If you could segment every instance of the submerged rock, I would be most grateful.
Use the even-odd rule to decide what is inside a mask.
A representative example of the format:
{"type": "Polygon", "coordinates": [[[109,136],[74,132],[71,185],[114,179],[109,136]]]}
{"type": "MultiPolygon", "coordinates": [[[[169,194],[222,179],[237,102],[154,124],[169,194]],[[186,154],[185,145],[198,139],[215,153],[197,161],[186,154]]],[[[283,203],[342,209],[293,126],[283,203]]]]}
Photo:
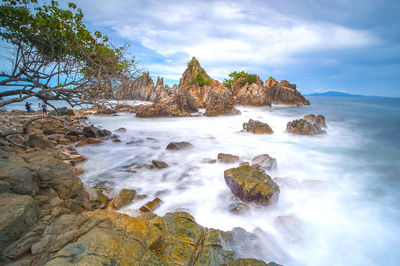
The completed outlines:
{"type": "Polygon", "coordinates": [[[303,119],[298,119],[300,120],[295,120],[291,122],[288,122],[287,125],[286,132],[289,133],[300,135],[313,135],[326,134],[326,131],[321,129],[320,125],[313,124],[303,119]]]}
{"type": "Polygon", "coordinates": [[[239,156],[234,155],[230,154],[219,153],[217,157],[219,162],[226,163],[234,163],[239,161],[239,156]]]}
{"type": "Polygon", "coordinates": [[[273,132],[272,128],[267,124],[256,120],[249,119],[249,121],[248,122],[243,124],[243,131],[246,132],[250,132],[256,134],[272,134],[273,132]]]}
{"type": "Polygon", "coordinates": [[[193,146],[191,143],[187,142],[172,142],[168,144],[166,148],[168,150],[190,150],[194,147],[193,146]]]}
{"type": "Polygon", "coordinates": [[[163,202],[160,198],[156,197],[156,198],[142,206],[139,210],[143,212],[152,212],[158,208],[162,203],[163,202]]]}
{"type": "Polygon", "coordinates": [[[306,120],[314,125],[317,125],[321,127],[321,128],[325,128],[327,127],[326,123],[325,118],[323,115],[319,115],[309,114],[304,116],[303,119],[306,120]]]}
{"type": "Polygon", "coordinates": [[[262,168],[266,170],[274,170],[277,168],[277,164],[276,159],[271,157],[267,154],[262,154],[257,156],[252,159],[252,163],[255,164],[259,165],[262,168]]]}
{"type": "Polygon", "coordinates": [[[91,209],[100,209],[104,208],[107,204],[108,202],[108,198],[99,190],[95,188],[91,187],[87,188],[86,187],[86,192],[88,193],[90,205],[91,205],[91,209]]]}
{"type": "Polygon", "coordinates": [[[240,198],[243,202],[247,203],[254,202],[261,205],[269,205],[273,204],[278,200],[279,194],[279,188],[276,183],[272,181],[271,177],[265,174],[264,170],[260,169],[258,165],[252,165],[250,166],[242,166],[235,168],[228,169],[224,173],[225,182],[231,190],[234,195],[240,198]]]}
{"type": "Polygon", "coordinates": [[[234,214],[244,214],[249,211],[250,207],[245,204],[239,202],[237,203],[231,203],[228,207],[228,211],[234,214]]]}
{"type": "Polygon", "coordinates": [[[166,162],[158,160],[153,160],[152,163],[153,167],[157,169],[167,168],[168,166],[168,164],[166,162]]]}

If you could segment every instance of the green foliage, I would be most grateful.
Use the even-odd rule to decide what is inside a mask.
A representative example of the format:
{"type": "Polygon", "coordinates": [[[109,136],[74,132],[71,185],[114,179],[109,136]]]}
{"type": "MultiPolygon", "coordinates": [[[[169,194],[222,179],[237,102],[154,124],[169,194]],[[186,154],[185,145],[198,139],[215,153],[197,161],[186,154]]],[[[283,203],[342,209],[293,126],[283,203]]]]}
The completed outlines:
{"type": "Polygon", "coordinates": [[[233,79],[225,79],[223,82],[224,86],[231,88],[233,82],[237,81],[237,80],[241,79],[240,84],[240,86],[243,86],[248,83],[249,84],[255,83],[257,80],[257,76],[254,74],[249,74],[243,71],[239,72],[236,71],[229,74],[229,76],[233,79]]]}
{"type": "Polygon", "coordinates": [[[210,85],[211,83],[211,79],[208,77],[202,77],[204,76],[200,74],[202,73],[199,73],[195,75],[189,80],[188,85],[197,85],[201,87],[205,85],[210,85]]]}
{"type": "Polygon", "coordinates": [[[271,75],[268,79],[275,80],[275,77],[274,79],[271,75]]]}
{"type": "Polygon", "coordinates": [[[187,67],[190,68],[194,66],[200,66],[200,64],[198,60],[194,57],[192,57],[191,62],[190,60],[187,64],[187,67]]]}

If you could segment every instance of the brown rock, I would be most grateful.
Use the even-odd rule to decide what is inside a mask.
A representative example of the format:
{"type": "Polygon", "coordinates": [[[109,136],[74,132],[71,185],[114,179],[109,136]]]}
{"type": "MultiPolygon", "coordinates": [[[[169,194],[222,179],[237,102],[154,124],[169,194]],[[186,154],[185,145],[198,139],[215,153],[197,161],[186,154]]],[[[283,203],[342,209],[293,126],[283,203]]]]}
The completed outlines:
{"type": "Polygon", "coordinates": [[[218,161],[224,163],[235,163],[239,161],[239,156],[229,154],[219,153],[217,157],[218,161]]]}
{"type": "Polygon", "coordinates": [[[108,198],[99,190],[95,188],[91,187],[87,188],[86,187],[86,192],[88,193],[90,205],[91,205],[91,209],[102,209],[106,206],[108,202],[108,198]]]}
{"type": "Polygon", "coordinates": [[[291,84],[285,80],[282,80],[279,84],[274,78],[270,78],[265,81],[265,86],[271,98],[272,105],[273,104],[294,105],[299,106],[306,105],[310,105],[309,101],[303,96],[302,96],[300,92],[296,90],[296,84],[291,84]]]}
{"type": "Polygon", "coordinates": [[[191,143],[187,142],[172,142],[168,144],[166,148],[168,150],[190,150],[194,147],[193,146],[191,143]]]}
{"type": "Polygon", "coordinates": [[[153,167],[157,169],[167,168],[168,166],[168,164],[166,162],[158,160],[153,160],[152,163],[153,167]]]}
{"type": "Polygon", "coordinates": [[[48,141],[39,136],[35,135],[29,135],[28,142],[27,140],[26,146],[33,147],[38,147],[44,149],[49,148],[53,148],[53,145],[48,141]]]}
{"type": "Polygon", "coordinates": [[[243,131],[248,132],[250,132],[256,134],[273,134],[273,130],[272,129],[268,124],[255,120],[249,119],[249,121],[248,122],[243,124],[243,131]]]}
{"type": "Polygon", "coordinates": [[[317,116],[313,114],[309,114],[304,116],[303,119],[315,125],[317,125],[321,127],[322,128],[326,128],[327,126],[326,127],[325,117],[322,115],[317,115],[317,116]]]}
{"type": "Polygon", "coordinates": [[[273,204],[277,201],[279,194],[279,188],[265,172],[256,165],[252,165],[250,166],[242,166],[235,168],[228,169],[224,173],[225,181],[228,186],[231,190],[233,194],[241,199],[244,203],[254,202],[258,204],[265,205],[269,205],[273,204]]]}
{"type": "Polygon", "coordinates": [[[299,119],[301,120],[296,120],[287,123],[287,127],[286,132],[289,133],[300,135],[313,135],[326,134],[326,131],[321,129],[320,125],[313,124],[303,119],[299,119]]]}
{"type": "Polygon", "coordinates": [[[271,106],[270,94],[268,94],[267,90],[264,86],[262,81],[258,75],[256,77],[256,82],[251,84],[247,83],[241,86],[242,81],[244,77],[239,78],[232,83],[232,89],[231,87],[232,92],[235,97],[235,104],[243,105],[258,106],[271,106]]]}
{"type": "Polygon", "coordinates": [[[273,170],[277,168],[277,164],[276,159],[271,157],[267,154],[262,154],[257,156],[252,159],[252,163],[255,164],[259,165],[262,168],[266,170],[273,170]]]}
{"type": "Polygon", "coordinates": [[[206,105],[206,110],[205,115],[207,116],[228,115],[232,115],[241,114],[239,113],[241,112],[234,108],[234,105],[232,100],[227,90],[221,92],[223,93],[218,93],[211,89],[209,89],[207,94],[206,105]]]}
{"type": "Polygon", "coordinates": [[[129,189],[122,189],[117,197],[112,201],[111,205],[117,209],[124,207],[132,202],[136,195],[137,194],[135,190],[129,189]]]}
{"type": "Polygon", "coordinates": [[[161,205],[162,201],[160,198],[156,197],[156,198],[142,206],[139,210],[143,212],[151,212],[158,208],[161,205]]]}

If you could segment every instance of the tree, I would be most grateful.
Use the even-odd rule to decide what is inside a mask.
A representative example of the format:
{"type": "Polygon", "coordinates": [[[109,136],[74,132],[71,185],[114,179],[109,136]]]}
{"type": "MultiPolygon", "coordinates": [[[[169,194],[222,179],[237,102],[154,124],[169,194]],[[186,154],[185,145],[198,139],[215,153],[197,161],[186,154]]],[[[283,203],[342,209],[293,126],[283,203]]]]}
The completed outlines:
{"type": "Polygon", "coordinates": [[[250,74],[243,71],[239,72],[235,71],[229,74],[229,76],[233,79],[225,79],[223,83],[225,87],[231,88],[233,82],[238,81],[236,80],[241,79],[240,84],[240,86],[244,86],[246,83],[251,84],[257,82],[257,76],[254,74],[250,74]]]}
{"type": "Polygon", "coordinates": [[[3,0],[0,10],[0,36],[4,45],[3,49],[7,49],[9,53],[8,60],[10,64],[8,69],[0,70],[0,87],[7,89],[0,93],[0,97],[15,96],[10,99],[0,102],[0,107],[10,103],[23,101],[31,97],[37,97],[46,102],[50,100],[66,100],[72,107],[84,103],[94,103],[106,97],[112,97],[114,90],[119,87],[123,79],[132,79],[136,73],[134,58],[127,60],[127,46],[117,48],[111,44],[110,40],[99,32],[91,33],[82,22],[83,16],[82,11],[70,2],[67,9],[61,9],[55,0],[49,4],[40,5],[37,0],[3,0]]]}

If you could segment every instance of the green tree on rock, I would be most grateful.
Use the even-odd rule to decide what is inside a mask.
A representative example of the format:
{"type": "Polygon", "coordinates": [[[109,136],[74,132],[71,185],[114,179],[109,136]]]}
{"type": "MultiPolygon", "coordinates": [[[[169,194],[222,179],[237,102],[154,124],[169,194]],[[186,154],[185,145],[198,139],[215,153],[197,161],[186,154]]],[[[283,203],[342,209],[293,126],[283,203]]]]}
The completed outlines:
{"type": "MultiPolygon", "coordinates": [[[[83,103],[92,103],[101,98],[112,95],[114,90],[127,78],[132,78],[135,72],[134,58],[127,60],[127,46],[115,48],[107,37],[98,32],[93,33],[87,30],[82,21],[83,17],[82,11],[70,2],[67,9],[61,9],[56,1],[46,4],[40,5],[37,0],[3,0],[0,6],[0,36],[3,44],[9,53],[7,58],[11,65],[0,68],[0,85],[3,89],[0,93],[0,97],[15,96],[10,99],[0,102],[0,107],[13,102],[19,102],[32,97],[40,98],[46,102],[50,99],[65,100],[72,106],[79,105],[83,103]]],[[[7,61],[1,58],[2,64],[7,61]]]]}

